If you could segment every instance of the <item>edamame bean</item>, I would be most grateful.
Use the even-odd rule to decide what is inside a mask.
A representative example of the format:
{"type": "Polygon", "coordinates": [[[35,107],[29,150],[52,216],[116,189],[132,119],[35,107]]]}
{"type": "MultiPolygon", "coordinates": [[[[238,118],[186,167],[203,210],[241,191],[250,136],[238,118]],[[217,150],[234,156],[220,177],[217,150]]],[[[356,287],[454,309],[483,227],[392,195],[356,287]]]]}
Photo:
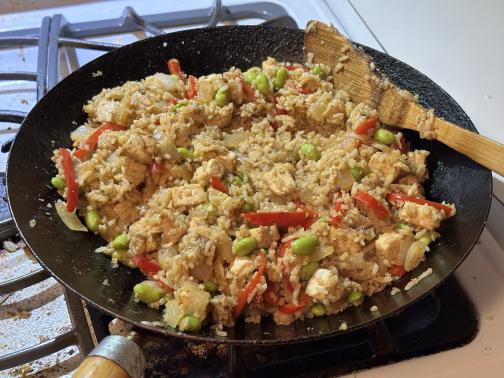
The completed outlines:
{"type": "Polygon", "coordinates": [[[292,252],[297,255],[310,255],[319,245],[319,241],[315,236],[311,235],[306,235],[293,241],[291,245],[292,252]]]}
{"type": "Polygon", "coordinates": [[[237,175],[233,177],[232,184],[233,184],[237,186],[241,186],[243,183],[243,178],[238,175],[237,175]]]}
{"type": "Polygon", "coordinates": [[[349,294],[348,301],[353,304],[357,304],[361,301],[362,297],[362,292],[356,290],[349,294]]]}
{"type": "Polygon", "coordinates": [[[318,150],[315,145],[309,143],[305,143],[300,146],[299,153],[300,157],[305,158],[309,160],[313,160],[316,161],[320,159],[320,154],[318,150]]]}
{"type": "Polygon", "coordinates": [[[205,291],[210,292],[208,293],[213,293],[217,291],[218,289],[218,287],[216,283],[212,281],[207,281],[203,283],[205,291]]]}
{"type": "Polygon", "coordinates": [[[396,229],[406,229],[408,226],[406,224],[402,223],[397,223],[395,226],[396,229]]]}
{"type": "Polygon", "coordinates": [[[201,327],[201,321],[196,317],[192,315],[188,315],[184,317],[180,321],[179,325],[179,329],[182,331],[194,332],[198,331],[201,327]]]}
{"type": "Polygon", "coordinates": [[[390,131],[386,129],[381,128],[376,130],[374,136],[375,140],[386,145],[390,145],[395,142],[395,134],[390,131]]]}
{"type": "Polygon", "coordinates": [[[308,281],[319,267],[318,263],[314,261],[312,261],[301,268],[300,276],[300,280],[303,281],[308,281]]]}
{"type": "Polygon", "coordinates": [[[97,231],[101,220],[100,215],[97,210],[90,210],[85,213],[85,222],[87,227],[90,231],[95,232],[97,231]]]}
{"type": "Polygon", "coordinates": [[[227,85],[220,87],[215,96],[215,99],[217,106],[222,107],[227,106],[230,102],[230,98],[229,87],[230,86],[227,85]]]}
{"type": "Polygon", "coordinates": [[[311,312],[314,316],[318,317],[323,316],[326,314],[326,308],[323,304],[319,303],[315,303],[311,308],[311,312]]]}
{"type": "Polygon", "coordinates": [[[426,232],[425,234],[421,236],[418,240],[419,241],[425,245],[428,246],[432,241],[432,237],[430,232],[426,232]]]}
{"type": "Polygon", "coordinates": [[[355,166],[351,168],[351,173],[354,179],[358,182],[360,182],[363,177],[365,176],[365,172],[364,171],[361,167],[357,166],[355,166]]]}
{"type": "Polygon", "coordinates": [[[66,185],[65,181],[59,176],[55,176],[51,178],[51,185],[58,190],[64,189],[66,185]]]}
{"type": "Polygon", "coordinates": [[[186,160],[193,159],[195,157],[193,152],[187,148],[185,147],[178,147],[177,150],[181,157],[186,160]]]}
{"type": "Polygon", "coordinates": [[[173,106],[172,111],[176,112],[177,110],[178,109],[187,105],[185,102],[179,102],[173,106]]]}
{"type": "Polygon", "coordinates": [[[319,66],[315,66],[310,72],[315,75],[319,76],[319,78],[323,80],[327,78],[327,72],[324,70],[319,66]]]}
{"type": "Polygon", "coordinates": [[[252,67],[245,72],[244,77],[245,82],[250,85],[257,77],[261,70],[259,67],[252,67]]]}
{"type": "Polygon", "coordinates": [[[120,234],[113,240],[111,244],[114,249],[128,249],[129,245],[129,239],[127,235],[125,234],[120,234]]]}
{"type": "Polygon", "coordinates": [[[257,248],[258,244],[256,239],[252,237],[246,237],[237,242],[234,246],[233,251],[235,255],[242,256],[246,256],[250,254],[257,248]]]}
{"type": "Polygon", "coordinates": [[[245,201],[243,206],[243,210],[246,211],[253,211],[255,207],[254,204],[249,202],[245,201]]]}
{"type": "Polygon", "coordinates": [[[263,94],[268,94],[270,91],[270,85],[268,77],[263,73],[260,73],[257,77],[254,82],[258,91],[263,94]]]}
{"type": "Polygon", "coordinates": [[[134,294],[135,298],[147,304],[157,301],[162,298],[165,293],[159,288],[157,288],[155,284],[151,284],[148,282],[143,282],[135,285],[133,289],[134,294]]]}
{"type": "Polygon", "coordinates": [[[288,74],[287,70],[283,67],[282,67],[276,72],[276,76],[273,80],[273,86],[275,90],[278,90],[284,87],[288,74]]]}
{"type": "Polygon", "coordinates": [[[128,254],[128,251],[125,249],[121,249],[119,250],[115,250],[111,255],[112,258],[131,268],[136,268],[136,264],[132,261],[128,254]]]}

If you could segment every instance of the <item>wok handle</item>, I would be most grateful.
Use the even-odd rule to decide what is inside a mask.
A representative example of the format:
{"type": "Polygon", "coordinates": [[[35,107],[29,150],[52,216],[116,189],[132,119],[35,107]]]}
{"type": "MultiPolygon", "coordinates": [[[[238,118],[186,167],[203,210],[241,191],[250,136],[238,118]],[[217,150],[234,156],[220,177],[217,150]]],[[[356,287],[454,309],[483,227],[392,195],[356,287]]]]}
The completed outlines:
{"type": "Polygon", "coordinates": [[[102,340],[82,363],[74,373],[72,378],[97,378],[101,377],[114,378],[142,378],[145,365],[145,358],[141,349],[138,345],[127,337],[117,335],[108,336],[102,340]]]}

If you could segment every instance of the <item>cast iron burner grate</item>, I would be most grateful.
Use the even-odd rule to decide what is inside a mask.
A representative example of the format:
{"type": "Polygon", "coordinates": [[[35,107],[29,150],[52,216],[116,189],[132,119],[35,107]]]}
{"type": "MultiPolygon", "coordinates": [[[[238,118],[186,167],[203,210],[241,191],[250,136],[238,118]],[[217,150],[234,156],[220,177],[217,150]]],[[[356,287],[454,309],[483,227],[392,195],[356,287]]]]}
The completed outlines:
{"type": "MultiPolygon", "coordinates": [[[[144,353],[147,359],[146,377],[250,377],[332,377],[364,369],[447,350],[468,344],[477,334],[479,323],[474,306],[455,278],[451,277],[435,291],[397,315],[369,327],[317,341],[278,346],[241,347],[210,344],[197,344],[173,338],[165,338],[161,341],[147,343],[144,348],[144,353]]],[[[108,324],[113,318],[90,308],[91,318],[98,340],[108,335],[108,324]]]]}

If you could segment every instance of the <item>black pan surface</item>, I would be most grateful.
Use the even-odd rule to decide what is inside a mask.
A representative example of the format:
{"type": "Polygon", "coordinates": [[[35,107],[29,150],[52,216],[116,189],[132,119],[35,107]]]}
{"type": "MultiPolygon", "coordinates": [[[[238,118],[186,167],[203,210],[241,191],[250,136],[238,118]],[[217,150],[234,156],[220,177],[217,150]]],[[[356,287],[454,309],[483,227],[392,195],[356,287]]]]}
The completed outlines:
{"type": "MultiPolygon", "coordinates": [[[[398,312],[433,289],[449,276],[473,248],[485,224],[491,200],[491,172],[453,150],[435,141],[420,140],[415,133],[405,132],[414,148],[424,148],[430,151],[429,165],[431,178],[426,187],[428,197],[438,201],[445,200],[456,204],[458,215],[443,223],[440,231],[442,237],[434,243],[426,261],[415,270],[403,277],[397,286],[402,287],[430,266],[434,273],[409,291],[390,296],[390,289],[365,300],[363,305],[330,317],[296,322],[288,327],[277,326],[269,319],[257,326],[241,322],[225,337],[216,337],[213,331],[205,329],[196,334],[183,334],[168,328],[157,328],[140,322],[160,320],[160,313],[132,300],[132,286],[143,279],[140,272],[123,267],[111,269],[109,257],[93,252],[105,242],[95,235],[68,231],[56,214],[54,208],[48,208],[46,203],[53,203],[59,198],[49,184],[55,170],[50,160],[54,149],[63,146],[70,147],[69,133],[87,118],[81,107],[103,88],[117,86],[129,80],[137,80],[157,72],[166,72],[166,60],[175,57],[179,59],[185,72],[196,75],[225,71],[234,65],[242,69],[258,64],[268,56],[292,62],[302,62],[303,31],[279,28],[266,28],[259,26],[236,26],[211,29],[200,29],[178,32],[140,41],[108,53],[82,67],[53,88],[33,109],[24,122],[12,147],[8,164],[7,186],[10,205],[14,218],[23,238],[44,267],[65,285],[96,307],[137,326],[165,334],[199,340],[241,344],[275,344],[307,340],[338,334],[341,322],[347,322],[349,330],[361,327],[398,312]],[[368,308],[376,304],[380,311],[371,313],[368,308]],[[33,218],[36,222],[35,228],[28,225],[33,218]],[[92,76],[97,71],[103,72],[101,76],[92,76]],[[110,286],[101,284],[107,278],[110,286]]],[[[437,114],[468,129],[476,131],[466,114],[451,97],[427,77],[400,61],[369,48],[364,49],[374,58],[377,67],[400,86],[418,95],[421,104],[435,109],[437,114]]]]}

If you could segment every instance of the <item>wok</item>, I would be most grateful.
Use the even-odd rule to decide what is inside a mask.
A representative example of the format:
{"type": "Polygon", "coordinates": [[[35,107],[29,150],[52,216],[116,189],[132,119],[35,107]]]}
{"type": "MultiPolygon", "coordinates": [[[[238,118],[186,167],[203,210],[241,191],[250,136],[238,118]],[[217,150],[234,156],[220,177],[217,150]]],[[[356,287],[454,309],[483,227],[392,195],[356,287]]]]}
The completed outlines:
{"type": "MultiPolygon", "coordinates": [[[[55,147],[70,147],[70,132],[87,119],[82,106],[103,88],[118,86],[128,80],[137,80],[157,72],[166,72],[166,60],[175,57],[179,59],[185,72],[198,76],[227,70],[233,66],[245,69],[272,55],[280,61],[302,62],[303,31],[283,28],[267,28],[259,26],[234,26],[209,29],[188,30],[146,39],[112,51],[85,65],[58,84],[37,104],[25,119],[13,144],[8,163],[7,188],[11,211],[21,235],[42,265],[57,279],[93,306],[138,327],[169,336],[202,341],[236,344],[278,344],[323,338],[342,332],[338,328],[345,321],[349,330],[368,325],[400,311],[434,289],[454,271],[475,245],[484,226],[491,200],[491,172],[457,152],[435,141],[420,140],[415,133],[404,132],[413,147],[431,150],[429,161],[430,179],[426,184],[426,195],[435,201],[445,200],[456,205],[458,215],[443,223],[439,231],[442,237],[432,244],[428,257],[419,267],[402,278],[395,286],[402,288],[411,279],[430,267],[434,272],[411,290],[391,296],[388,290],[366,299],[363,305],[326,318],[298,321],[289,326],[276,326],[271,319],[266,319],[259,325],[246,324],[241,321],[222,338],[206,327],[196,334],[182,334],[170,328],[158,328],[141,321],[160,321],[161,313],[133,300],[132,287],[145,278],[140,272],[123,266],[113,269],[107,256],[93,252],[105,242],[98,236],[68,230],[47,203],[54,203],[59,197],[49,184],[50,179],[56,172],[50,159],[55,147]],[[379,307],[378,313],[368,311],[373,304],[379,307]],[[36,226],[30,227],[30,220],[36,220],[36,226]],[[101,70],[102,76],[92,75],[101,70]],[[108,286],[101,283],[108,278],[108,286]]],[[[367,47],[362,48],[375,59],[377,67],[401,87],[419,95],[419,100],[425,107],[433,107],[438,115],[465,128],[476,131],[468,116],[450,96],[427,77],[400,61],[367,47]]]]}

